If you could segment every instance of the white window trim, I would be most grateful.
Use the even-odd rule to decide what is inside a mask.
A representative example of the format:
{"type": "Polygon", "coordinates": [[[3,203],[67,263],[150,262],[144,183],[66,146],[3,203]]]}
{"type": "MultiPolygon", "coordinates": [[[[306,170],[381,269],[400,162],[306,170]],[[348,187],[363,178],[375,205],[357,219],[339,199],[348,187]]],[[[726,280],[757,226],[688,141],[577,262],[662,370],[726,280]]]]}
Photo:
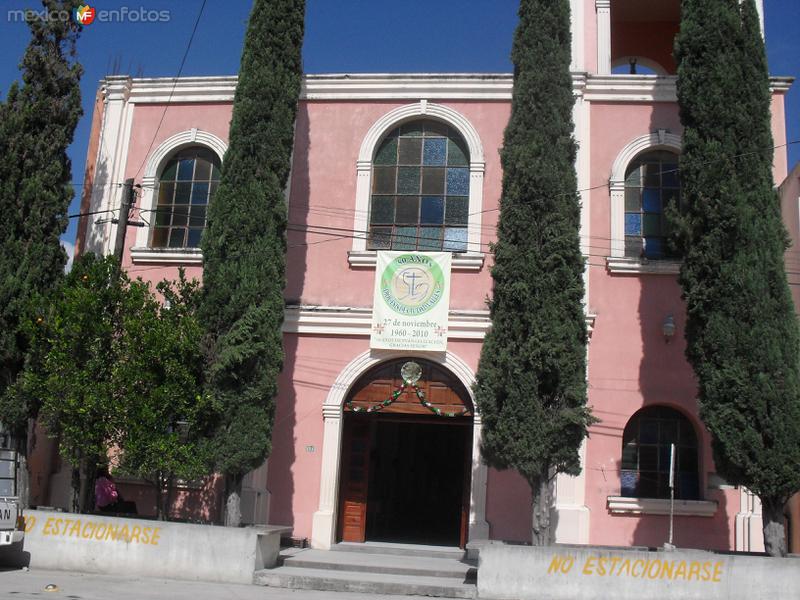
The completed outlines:
{"type": "Polygon", "coordinates": [[[609,181],[610,199],[610,236],[611,256],[606,260],[610,273],[633,274],[657,274],[674,275],[679,271],[680,262],[667,260],[661,261],[649,261],[645,259],[634,259],[625,257],[625,184],[626,172],[631,162],[645,152],[665,150],[681,154],[681,137],[662,129],[652,133],[638,137],[625,146],[613,163],[611,176],[609,181]]]}
{"type": "Polygon", "coordinates": [[[348,256],[350,267],[375,267],[378,252],[367,250],[367,244],[373,158],[379,144],[387,133],[402,123],[421,118],[432,118],[443,122],[454,128],[466,142],[470,156],[470,177],[468,239],[468,253],[453,253],[452,268],[459,270],[481,270],[484,260],[484,253],[475,249],[480,248],[485,164],[484,151],[477,131],[463,115],[446,106],[429,102],[423,99],[416,103],[399,107],[387,113],[372,125],[362,143],[356,165],[357,174],[353,244],[348,256]]]}
{"type": "Polygon", "coordinates": [[[142,227],[137,231],[136,244],[131,250],[131,258],[134,264],[203,264],[202,252],[197,248],[155,248],[150,246],[151,231],[155,221],[152,211],[156,205],[157,189],[159,176],[167,161],[178,151],[188,147],[198,146],[211,149],[222,162],[227,146],[225,141],[211,133],[194,128],[174,135],[162,142],[151,154],[148,158],[141,182],[142,194],[138,209],[150,223],[150,227],[142,227]]]}
{"type": "MultiPolygon", "coordinates": [[[[613,514],[631,514],[670,515],[670,499],[645,498],[614,496],[608,496],[607,501],[608,510],[613,514]]],[[[676,500],[674,502],[674,515],[679,516],[712,517],[717,513],[718,505],[717,501],[701,500],[676,500]]]]}

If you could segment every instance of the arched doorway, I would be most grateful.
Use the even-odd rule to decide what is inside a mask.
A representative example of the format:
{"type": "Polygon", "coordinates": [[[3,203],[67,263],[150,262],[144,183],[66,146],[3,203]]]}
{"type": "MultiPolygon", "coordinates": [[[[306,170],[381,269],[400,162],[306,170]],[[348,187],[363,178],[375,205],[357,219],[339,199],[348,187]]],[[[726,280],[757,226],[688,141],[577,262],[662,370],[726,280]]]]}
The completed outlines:
{"type": "Polygon", "coordinates": [[[467,539],[470,499],[470,478],[472,469],[473,409],[468,390],[450,371],[433,362],[416,357],[394,359],[371,368],[350,389],[344,401],[337,540],[352,542],[379,541],[464,546],[467,539]]]}

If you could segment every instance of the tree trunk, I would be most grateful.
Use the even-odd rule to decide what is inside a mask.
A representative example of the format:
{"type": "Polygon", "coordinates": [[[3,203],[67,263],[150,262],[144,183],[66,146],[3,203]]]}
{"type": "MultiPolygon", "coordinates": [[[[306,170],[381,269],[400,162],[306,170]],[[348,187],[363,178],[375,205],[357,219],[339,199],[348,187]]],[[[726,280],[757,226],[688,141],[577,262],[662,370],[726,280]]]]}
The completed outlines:
{"type": "Polygon", "coordinates": [[[762,506],[762,513],[763,531],[765,551],[772,557],[782,557],[787,555],[787,548],[784,521],[784,507],[785,503],[779,499],[767,498],[761,498],[762,506]]]}
{"type": "Polygon", "coordinates": [[[87,459],[81,459],[80,464],[79,502],[78,512],[82,513],[86,513],[90,511],[94,508],[94,471],[90,472],[90,461],[87,459]]]}
{"type": "Polygon", "coordinates": [[[552,502],[552,489],[548,472],[546,472],[534,480],[529,482],[532,492],[532,537],[531,542],[533,546],[547,546],[551,545],[553,541],[552,526],[550,515],[550,509],[552,502]]]}
{"type": "Polygon", "coordinates": [[[171,475],[164,478],[164,520],[169,522],[169,512],[172,507],[172,495],[173,487],[175,483],[175,478],[171,475]]]}
{"type": "Polygon", "coordinates": [[[240,475],[226,475],[225,479],[226,483],[226,501],[225,508],[224,525],[230,527],[239,527],[241,524],[241,494],[243,477],[240,475]]]}
{"type": "Polygon", "coordinates": [[[164,494],[163,487],[163,481],[161,475],[156,475],[154,487],[156,499],[157,518],[160,522],[165,520],[164,515],[163,498],[164,494]]]}
{"type": "Polygon", "coordinates": [[[71,474],[71,481],[72,495],[71,510],[74,514],[80,512],[80,497],[81,479],[80,470],[73,466],[71,474]]]}

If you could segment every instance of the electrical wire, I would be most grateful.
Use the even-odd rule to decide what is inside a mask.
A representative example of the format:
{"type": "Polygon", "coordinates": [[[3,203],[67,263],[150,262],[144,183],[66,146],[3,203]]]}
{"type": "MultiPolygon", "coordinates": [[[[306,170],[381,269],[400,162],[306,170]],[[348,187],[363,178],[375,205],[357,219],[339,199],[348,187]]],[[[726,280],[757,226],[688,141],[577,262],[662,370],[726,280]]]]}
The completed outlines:
{"type": "MultiPolygon", "coordinates": [[[[300,203],[294,202],[289,205],[289,210],[306,208],[326,210],[354,215],[358,213],[368,214],[369,210],[361,210],[349,207],[318,204],[311,205],[307,203],[300,203]]],[[[774,150],[790,146],[796,144],[800,144],[800,140],[794,140],[789,142],[771,147],[757,150],[729,157],[729,160],[735,160],[753,154],[767,150],[774,150]]],[[[589,187],[578,189],[577,192],[579,194],[609,187],[609,181],[589,187]]],[[[501,207],[497,207],[468,213],[468,216],[472,216],[499,211],[501,207]]],[[[92,185],[92,190],[96,187],[119,187],[124,185],[124,183],[110,183],[99,186],[92,185]]],[[[668,169],[658,173],[662,176],[668,174],[679,173],[680,169],[668,169]]],[[[157,181],[155,184],[145,186],[141,185],[137,186],[142,189],[157,189],[159,184],[157,181]]],[[[708,165],[727,158],[728,157],[722,156],[712,161],[707,161],[700,165],[708,165]]],[[[82,188],[85,182],[71,182],[71,185],[82,188]]],[[[146,162],[146,158],[140,166],[138,173],[146,162]]]]}
{"type": "Polygon", "coordinates": [[[162,126],[167,112],[171,104],[171,101],[178,84],[188,56],[207,2],[207,0],[203,0],[195,22],[178,70],[177,74],[174,79],[174,83],[166,102],[165,106],[160,119],[147,150],[144,154],[144,158],[134,175],[134,179],[139,175],[149,156],[161,127],[162,126]]]}

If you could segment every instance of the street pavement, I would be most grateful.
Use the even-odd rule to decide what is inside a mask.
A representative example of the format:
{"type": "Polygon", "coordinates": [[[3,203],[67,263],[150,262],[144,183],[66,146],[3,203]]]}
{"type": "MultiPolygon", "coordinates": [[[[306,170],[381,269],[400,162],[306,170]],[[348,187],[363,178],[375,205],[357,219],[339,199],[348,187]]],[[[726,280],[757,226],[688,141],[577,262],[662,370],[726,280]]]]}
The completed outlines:
{"type": "MultiPolygon", "coordinates": [[[[229,600],[397,600],[400,596],[281,589],[262,586],[153,579],[140,577],[90,574],[55,571],[34,570],[29,571],[17,570],[0,570],[0,599],[73,600],[213,600],[220,599],[229,600]],[[58,586],[56,591],[46,591],[48,585],[58,586]]],[[[407,596],[407,598],[416,598],[422,600],[420,596],[407,596]]]]}

